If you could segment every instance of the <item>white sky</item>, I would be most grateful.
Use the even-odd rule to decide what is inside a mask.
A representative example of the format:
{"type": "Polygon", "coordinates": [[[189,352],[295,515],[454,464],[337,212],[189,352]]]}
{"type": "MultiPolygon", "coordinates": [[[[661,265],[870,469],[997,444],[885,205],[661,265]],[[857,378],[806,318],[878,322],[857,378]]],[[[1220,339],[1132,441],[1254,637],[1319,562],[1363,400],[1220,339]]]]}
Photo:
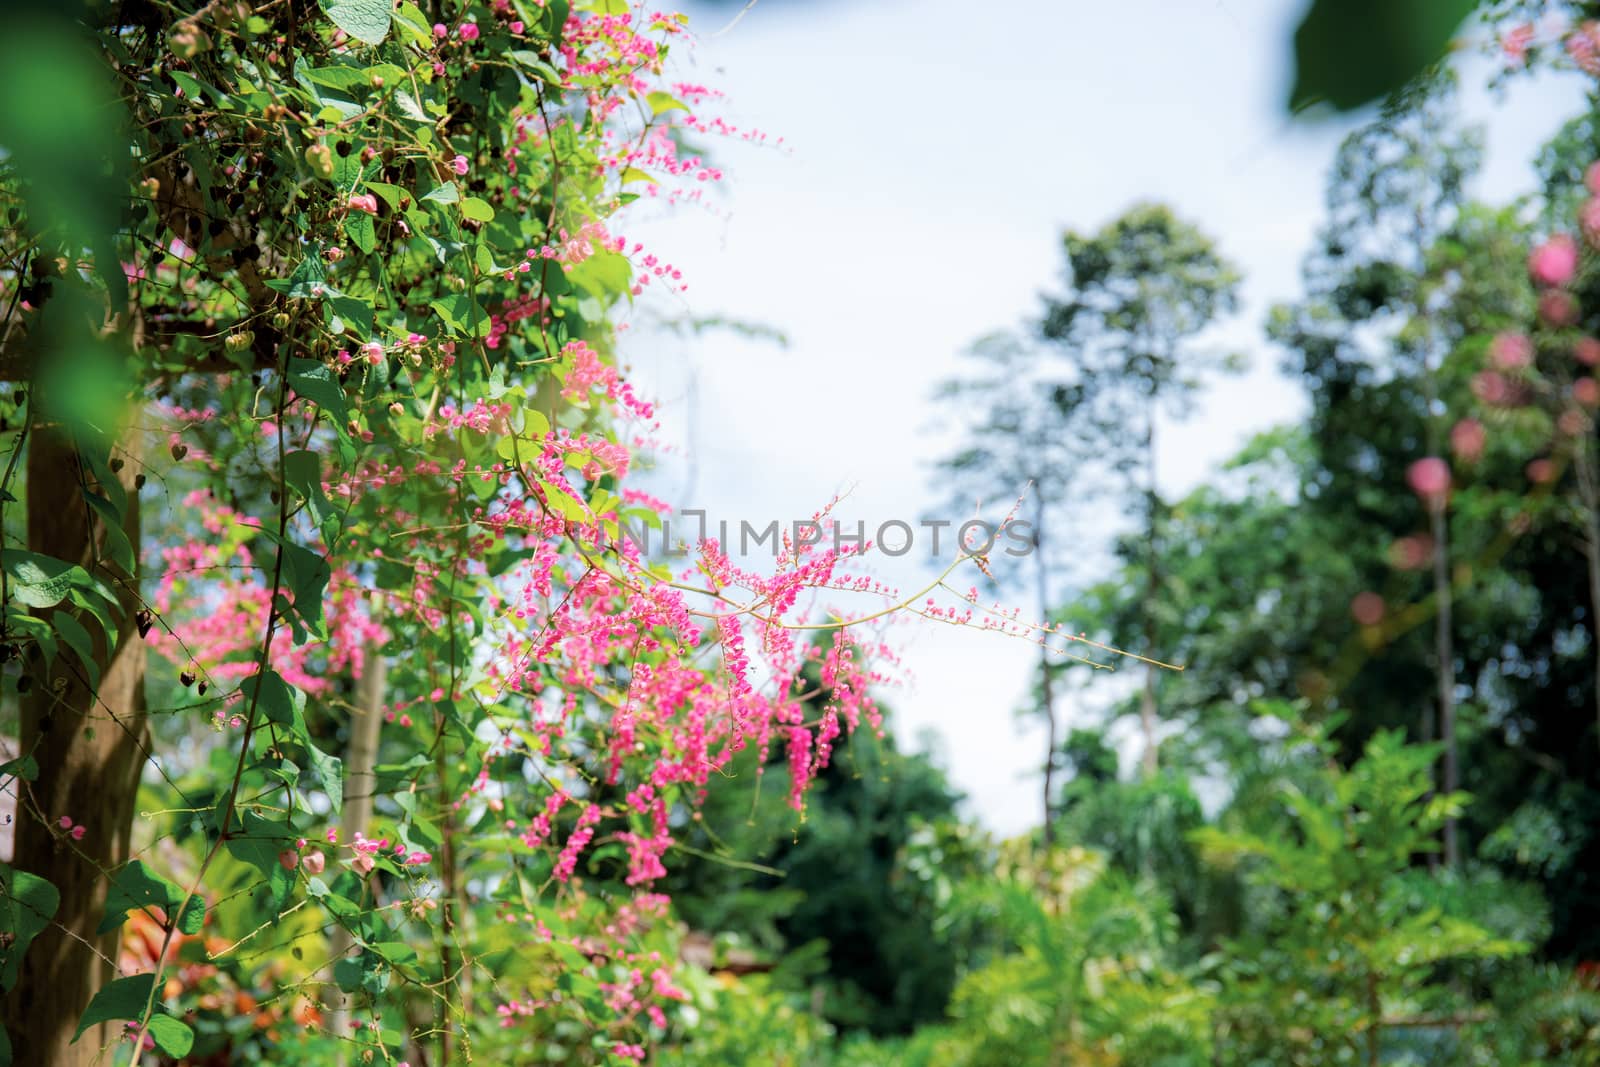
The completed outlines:
{"type": "MultiPolygon", "coordinates": [[[[1162,199],[1207,230],[1246,274],[1246,308],[1224,337],[1253,359],[1250,374],[1216,383],[1194,419],[1164,431],[1161,477],[1170,493],[1191,487],[1258,429],[1298,417],[1304,402],[1260,336],[1267,306],[1297,294],[1300,260],[1321,217],[1325,171],[1348,124],[1293,125],[1284,115],[1290,37],[1303,5],[1295,0],[1118,0],[1037,0],[984,4],[960,0],[764,0],[720,35],[739,5],[687,8],[700,41],[691,55],[675,54],[679,77],[724,89],[723,117],[786,139],[778,151],[720,142],[710,146],[729,178],[712,211],[692,206],[618,228],[680,268],[690,286],[682,299],[646,301],[663,314],[721,315],[785,331],[788,349],[721,331],[686,340],[648,331],[643,313],[624,349],[684,455],[667,461],[657,483],[663,497],[731,522],[803,519],[843,488],[852,492],[836,514],[845,521],[918,520],[939,497],[928,467],[946,448],[930,431],[933,385],[957,371],[957,353],[982,333],[1020,323],[1058,274],[1061,228],[1096,229],[1137,199],[1162,199]]],[[[1014,721],[1037,650],[1019,640],[919,623],[895,630],[913,685],[884,694],[904,738],[934,730],[937,751],[984,824],[1010,834],[1037,822],[1041,732],[1014,721]]],[[[1478,191],[1493,199],[1529,191],[1532,150],[1581,103],[1581,84],[1573,78],[1517,86],[1502,103],[1478,93],[1469,110],[1490,123],[1490,165],[1478,191]]],[[[938,569],[921,550],[879,566],[882,577],[912,591],[938,569]]],[[[1108,517],[1083,515],[1090,558],[1108,517]]],[[[1069,728],[1095,717],[1068,706],[1069,728]]]]}

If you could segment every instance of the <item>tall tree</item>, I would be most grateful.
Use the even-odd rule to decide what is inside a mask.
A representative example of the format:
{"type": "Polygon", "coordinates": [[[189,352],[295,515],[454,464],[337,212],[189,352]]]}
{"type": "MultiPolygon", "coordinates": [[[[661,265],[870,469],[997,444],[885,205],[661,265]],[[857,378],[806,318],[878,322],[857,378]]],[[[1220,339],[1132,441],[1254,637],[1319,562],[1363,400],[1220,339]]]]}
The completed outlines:
{"type": "MultiPolygon", "coordinates": [[[[1158,479],[1158,421],[1163,414],[1182,415],[1189,410],[1207,372],[1234,367],[1235,362],[1197,343],[1199,334],[1236,309],[1241,275],[1204,233],[1160,204],[1139,204],[1092,236],[1069,232],[1063,238],[1066,266],[1064,289],[1047,297],[1038,333],[1084,386],[1083,411],[1100,445],[1100,456],[1124,482],[1123,496],[1140,523],[1146,566],[1143,608],[1147,621],[1138,651],[1149,660],[1160,659],[1154,614],[1164,589],[1159,565],[1164,509],[1158,479]]],[[[1157,664],[1146,663],[1140,708],[1144,773],[1151,776],[1157,768],[1157,664]]]]}
{"type": "MultiPolygon", "coordinates": [[[[1458,219],[1466,196],[1466,183],[1481,163],[1481,134],[1455,126],[1453,81],[1444,74],[1388,100],[1379,117],[1342,143],[1328,183],[1329,217],[1318,248],[1307,263],[1308,304],[1297,317],[1276,317],[1272,331],[1306,356],[1300,368],[1312,379],[1315,435],[1323,446],[1351,457],[1369,437],[1345,425],[1334,430],[1318,391],[1366,386],[1393,392],[1406,425],[1415,430],[1414,457],[1439,457],[1444,450],[1448,408],[1441,397],[1440,366],[1451,345],[1444,310],[1458,281],[1428,256],[1458,219]],[[1304,343],[1312,335],[1322,338],[1322,345],[1304,343]]],[[[1434,693],[1417,717],[1422,742],[1438,736],[1442,745],[1441,790],[1452,793],[1459,788],[1451,539],[1447,486],[1420,493],[1428,515],[1432,576],[1434,693]]],[[[1444,863],[1454,867],[1460,858],[1455,819],[1444,822],[1444,863]]]]}
{"type": "MultiPolygon", "coordinates": [[[[1083,485],[1082,474],[1091,443],[1083,437],[1082,407],[1086,389],[1073,368],[1051,358],[1025,334],[997,333],[982,339],[966,352],[971,371],[942,385],[939,396],[956,417],[961,435],[956,450],[938,465],[954,508],[968,510],[1005,501],[1025,492],[1033,547],[1028,564],[1041,619],[1048,618],[1071,558],[1063,527],[1069,515],[1065,505],[1083,485]]],[[[1055,701],[1056,680],[1062,664],[1045,634],[1041,636],[1034,709],[1045,725],[1042,801],[1044,839],[1052,839],[1060,724],[1055,701]]],[[[1002,569],[996,573],[1003,580],[1016,581],[1016,573],[1002,569]]]]}

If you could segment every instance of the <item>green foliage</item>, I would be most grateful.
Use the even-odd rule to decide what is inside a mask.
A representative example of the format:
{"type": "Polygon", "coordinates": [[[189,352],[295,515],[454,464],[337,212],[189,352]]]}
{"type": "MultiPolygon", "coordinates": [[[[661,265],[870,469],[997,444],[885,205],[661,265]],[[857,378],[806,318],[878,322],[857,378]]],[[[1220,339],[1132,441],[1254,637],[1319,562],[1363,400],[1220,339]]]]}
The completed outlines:
{"type": "Polygon", "coordinates": [[[901,752],[892,733],[879,738],[863,732],[838,748],[807,799],[803,821],[797,826],[785,792],[757,779],[754,759],[743,758],[734,765],[735,778],[749,785],[709,799],[686,845],[696,851],[677,864],[667,883],[678,911],[693,928],[737,937],[735,942],[768,954],[785,953],[777,979],[789,990],[810,986],[822,1017],[836,1028],[898,1034],[940,1016],[955,982],[960,946],[941,928],[940,915],[959,881],[979,866],[980,849],[970,830],[956,821],[957,795],[929,756],[901,752]],[[745,857],[761,857],[759,866],[738,862],[745,857]]]}
{"type": "Polygon", "coordinates": [[[1168,958],[1176,933],[1176,921],[1158,892],[1106,871],[1102,858],[1078,848],[1036,853],[1015,844],[1004,851],[994,879],[972,884],[965,904],[998,932],[1000,951],[962,978],[951,1004],[951,1021],[936,1040],[934,1061],[973,1067],[1073,1063],[1206,1064],[1209,994],[1185,979],[1168,958]]]}
{"type": "Polygon", "coordinates": [[[59,906],[59,893],[49,882],[27,872],[14,870],[10,865],[0,864],[0,928],[12,936],[0,959],[0,991],[8,991],[16,985],[21,958],[34,938],[47,926],[59,906]]]}
{"type": "MultiPolygon", "coordinates": [[[[165,921],[176,915],[186,896],[183,890],[168,880],[150,872],[140,860],[134,860],[121,869],[112,879],[106,902],[106,913],[97,932],[104,933],[122,926],[130,909],[160,908],[165,921]]],[[[182,913],[178,928],[185,934],[198,934],[203,926],[205,909],[203,901],[191,901],[182,913]]]]}
{"type": "Polygon", "coordinates": [[[1434,794],[1430,769],[1438,753],[1436,747],[1407,745],[1396,732],[1380,732],[1370,740],[1361,758],[1346,771],[1332,763],[1307,784],[1283,783],[1279,801],[1288,834],[1204,827],[1195,838],[1213,862],[1241,865],[1246,880],[1268,892],[1269,909],[1219,959],[1221,1044],[1229,1063],[1327,1064],[1362,1061],[1376,1064],[1393,1018],[1428,1014],[1448,1002],[1446,987],[1436,983],[1440,965],[1452,960],[1504,958],[1526,952],[1529,945],[1499,936],[1457,913],[1450,900],[1431,900],[1408,889],[1412,857],[1437,851],[1437,831],[1465,804],[1465,796],[1434,794]]]}
{"type": "Polygon", "coordinates": [[[1294,111],[1323,102],[1340,111],[1351,111],[1400,90],[1442,58],[1458,26],[1478,5],[1478,0],[1314,0],[1294,34],[1295,79],[1288,105],[1294,111]]]}
{"type": "Polygon", "coordinates": [[[769,1064],[773,1067],[817,1067],[831,1062],[832,1029],[820,1018],[803,1009],[797,996],[776,990],[764,976],[735,979],[710,975],[697,979],[691,988],[692,1013],[687,1016],[690,1027],[683,1040],[665,1045],[653,1060],[663,1067],[722,1067],[737,1064],[769,1064]]]}

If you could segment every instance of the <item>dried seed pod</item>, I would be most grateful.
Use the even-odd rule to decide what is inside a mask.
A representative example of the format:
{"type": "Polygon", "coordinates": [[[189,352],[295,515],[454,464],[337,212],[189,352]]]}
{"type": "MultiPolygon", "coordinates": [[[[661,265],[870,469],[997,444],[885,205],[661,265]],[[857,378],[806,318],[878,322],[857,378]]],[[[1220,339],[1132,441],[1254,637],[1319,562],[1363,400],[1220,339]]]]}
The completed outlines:
{"type": "Polygon", "coordinates": [[[180,673],[179,678],[182,685],[186,688],[193,686],[196,680],[196,676],[193,671],[186,669],[180,673]]]}

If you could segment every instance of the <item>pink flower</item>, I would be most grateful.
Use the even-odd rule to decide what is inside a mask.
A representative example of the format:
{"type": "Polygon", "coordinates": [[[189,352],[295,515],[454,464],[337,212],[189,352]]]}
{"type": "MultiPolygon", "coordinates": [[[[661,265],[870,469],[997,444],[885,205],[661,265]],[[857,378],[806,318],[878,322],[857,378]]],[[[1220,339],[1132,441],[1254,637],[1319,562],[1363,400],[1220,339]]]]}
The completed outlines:
{"type": "Polygon", "coordinates": [[[1471,384],[1472,393],[1488,405],[1499,407],[1515,406],[1520,399],[1519,390],[1503,375],[1495,371],[1486,370],[1474,375],[1471,384]]]}
{"type": "Polygon", "coordinates": [[[73,820],[69,816],[63,815],[58,820],[58,825],[61,830],[70,830],[73,824],[73,820]]]}
{"type": "Polygon", "coordinates": [[[1535,27],[1531,24],[1522,24],[1507,32],[1501,40],[1501,46],[1508,63],[1519,66],[1525,63],[1529,46],[1535,38],[1535,27]]]}
{"type": "Polygon", "coordinates": [[[1575,324],[1578,318],[1579,310],[1576,300],[1568,292],[1552,289],[1541,294],[1538,305],[1539,318],[1546,324],[1552,327],[1567,327],[1575,324]]]}
{"type": "Polygon", "coordinates": [[[509,25],[510,32],[514,35],[520,35],[524,32],[525,26],[521,20],[514,20],[509,25]]]}
{"type": "Polygon", "coordinates": [[[86,834],[86,827],[80,824],[74,826],[69,833],[74,841],[81,841],[86,834]]]}
{"type": "Polygon", "coordinates": [[[300,861],[298,853],[292,849],[285,849],[279,853],[278,858],[280,865],[287,871],[293,871],[298,865],[300,861]]]}
{"type": "MultiPolygon", "coordinates": [[[[1579,227],[1585,238],[1592,246],[1600,247],[1600,196],[1594,196],[1585,202],[1579,210],[1578,217],[1579,227]]],[[[1591,172],[1595,171],[1595,167],[1591,167],[1591,172]]]]}
{"type": "Polygon", "coordinates": [[[1511,332],[1502,332],[1494,337],[1489,348],[1490,359],[1497,369],[1509,371],[1528,367],[1532,362],[1534,351],[1532,341],[1523,334],[1511,332]]]}
{"type": "Polygon", "coordinates": [[[1572,389],[1573,396],[1576,401],[1586,407],[1595,407],[1600,406],[1600,383],[1591,377],[1586,376],[1578,378],[1573,384],[1572,389]]]}
{"type": "Polygon", "coordinates": [[[1588,366],[1600,365],[1600,341],[1592,337],[1582,337],[1574,344],[1573,354],[1575,359],[1588,366]]]}
{"type": "Polygon", "coordinates": [[[1382,621],[1385,611],[1385,604],[1382,596],[1370,591],[1364,591],[1356,596],[1351,603],[1351,614],[1358,623],[1364,626],[1373,626],[1382,621]]]}
{"type": "Polygon", "coordinates": [[[441,23],[435,23],[432,27],[432,31],[434,36],[439,39],[443,39],[447,37],[449,32],[447,27],[441,23]]]}
{"type": "Polygon", "coordinates": [[[1401,538],[1394,542],[1390,549],[1390,559],[1393,566],[1405,570],[1418,570],[1428,565],[1434,552],[1434,543],[1430,537],[1418,534],[1401,538]]]}
{"type": "Polygon", "coordinates": [[[450,164],[453,171],[460,176],[464,176],[468,173],[469,165],[467,158],[463,154],[458,154],[453,157],[450,164]]]}
{"type": "Polygon", "coordinates": [[[1481,456],[1486,443],[1486,432],[1482,423],[1475,419],[1468,418],[1460,421],[1453,427],[1450,433],[1451,448],[1456,457],[1466,463],[1476,462],[1481,456]]]}
{"type": "Polygon", "coordinates": [[[378,204],[375,194],[350,194],[347,203],[349,209],[363,211],[373,215],[378,214],[378,204]]]}
{"type": "Polygon", "coordinates": [[[369,856],[365,854],[358,854],[350,860],[350,865],[353,870],[360,875],[364,875],[372,871],[375,865],[373,859],[369,856]]]}
{"type": "Polygon", "coordinates": [[[478,39],[480,31],[476,24],[469,22],[464,22],[458,28],[458,36],[463,41],[469,42],[478,39]]]}
{"type": "Polygon", "coordinates": [[[1534,249],[1528,260],[1528,270],[1535,283],[1544,286],[1559,286],[1567,284],[1575,276],[1578,264],[1578,252],[1576,244],[1570,235],[1556,234],[1534,249]]]}
{"type": "Polygon", "coordinates": [[[1585,173],[1585,185],[1590,193],[1600,196],[1600,160],[1590,164],[1585,173]]]}
{"type": "Polygon", "coordinates": [[[1429,456],[1418,460],[1410,465],[1407,472],[1407,481],[1413,491],[1431,507],[1437,507],[1442,503],[1451,486],[1451,474],[1449,466],[1443,459],[1429,456]]]}
{"type": "Polygon", "coordinates": [[[311,875],[319,875],[325,870],[325,854],[318,850],[310,853],[303,858],[302,863],[305,870],[311,875]]]}

